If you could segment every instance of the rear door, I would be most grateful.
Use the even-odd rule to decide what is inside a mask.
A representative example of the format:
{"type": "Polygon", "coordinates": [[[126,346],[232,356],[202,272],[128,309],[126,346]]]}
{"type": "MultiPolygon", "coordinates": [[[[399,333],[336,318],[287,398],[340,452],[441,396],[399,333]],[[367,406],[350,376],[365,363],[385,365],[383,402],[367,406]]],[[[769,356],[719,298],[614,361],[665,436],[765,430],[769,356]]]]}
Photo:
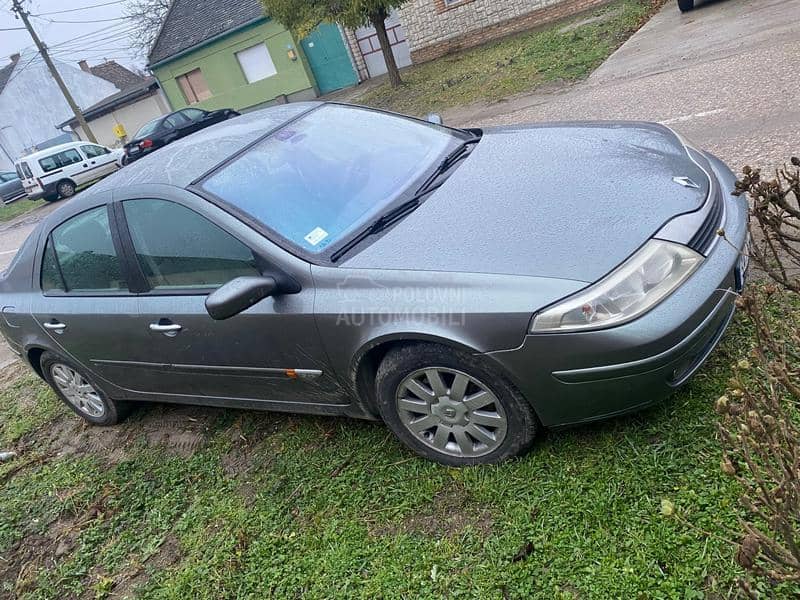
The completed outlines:
{"type": "Polygon", "coordinates": [[[141,375],[140,362],[148,357],[149,351],[146,346],[134,343],[133,337],[136,332],[138,300],[130,291],[120,258],[121,253],[112,226],[112,213],[107,205],[100,205],[70,217],[52,230],[40,244],[35,276],[42,293],[34,294],[30,312],[58,349],[74,359],[96,375],[122,388],[130,388],[141,375]]]}
{"type": "Polygon", "coordinates": [[[18,174],[22,182],[24,191],[29,195],[42,192],[42,188],[39,184],[34,175],[28,162],[26,161],[21,161],[15,165],[18,174]]]}

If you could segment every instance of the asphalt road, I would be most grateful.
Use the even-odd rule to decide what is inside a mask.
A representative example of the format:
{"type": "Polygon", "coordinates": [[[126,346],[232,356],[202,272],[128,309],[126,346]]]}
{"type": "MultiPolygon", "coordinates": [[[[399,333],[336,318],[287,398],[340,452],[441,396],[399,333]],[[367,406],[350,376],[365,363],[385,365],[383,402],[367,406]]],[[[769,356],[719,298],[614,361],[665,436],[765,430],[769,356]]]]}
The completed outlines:
{"type": "Polygon", "coordinates": [[[689,13],[681,14],[674,0],[670,2],[584,82],[560,92],[520,96],[508,101],[446,115],[451,124],[494,125],[539,121],[611,119],[656,121],[669,125],[702,147],[721,157],[736,171],[746,164],[772,170],[794,155],[800,155],[800,0],[708,0],[689,13]]]}

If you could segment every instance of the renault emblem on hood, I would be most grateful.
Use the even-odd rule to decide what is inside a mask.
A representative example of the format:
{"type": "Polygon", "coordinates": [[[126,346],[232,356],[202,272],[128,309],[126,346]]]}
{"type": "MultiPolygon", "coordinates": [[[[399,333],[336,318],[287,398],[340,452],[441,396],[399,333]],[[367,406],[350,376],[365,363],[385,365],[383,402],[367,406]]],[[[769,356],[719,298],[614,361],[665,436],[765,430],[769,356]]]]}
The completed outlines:
{"type": "Polygon", "coordinates": [[[695,189],[699,189],[701,187],[689,178],[684,176],[680,177],[676,176],[677,177],[673,177],[673,181],[678,184],[684,187],[695,189]]]}

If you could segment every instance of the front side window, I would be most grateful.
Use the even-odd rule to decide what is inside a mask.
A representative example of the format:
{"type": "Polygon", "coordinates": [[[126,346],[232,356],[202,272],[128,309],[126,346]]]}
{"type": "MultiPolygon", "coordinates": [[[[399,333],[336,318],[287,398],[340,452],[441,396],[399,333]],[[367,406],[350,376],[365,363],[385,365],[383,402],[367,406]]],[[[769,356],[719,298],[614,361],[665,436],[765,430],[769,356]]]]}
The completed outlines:
{"type": "Polygon", "coordinates": [[[210,89],[201,70],[197,68],[185,74],[178,76],[176,80],[182,92],[187,103],[192,104],[205,100],[212,97],[210,89]]]}
{"type": "Polygon", "coordinates": [[[107,292],[127,289],[111,236],[107,207],[103,206],[85,212],[72,218],[53,230],[47,244],[42,265],[42,287],[44,291],[59,290],[70,292],[107,292]]]}
{"type": "Polygon", "coordinates": [[[240,241],[204,217],[189,209],[173,202],[153,199],[123,201],[124,211],[138,261],[150,287],[155,290],[175,290],[201,288],[216,288],[240,276],[257,276],[261,274],[252,251],[240,241]]]}
{"type": "Polygon", "coordinates": [[[40,159],[39,164],[45,173],[53,171],[82,161],[82,157],[76,149],[71,149],[40,159]]]}
{"type": "Polygon", "coordinates": [[[362,227],[397,199],[435,165],[458,138],[452,130],[380,112],[339,105],[323,105],[277,131],[213,174],[202,183],[202,188],[247,213],[305,252],[319,254],[328,246],[362,227]]]}
{"type": "Polygon", "coordinates": [[[107,149],[103,147],[94,145],[85,145],[80,148],[88,158],[95,158],[110,153],[107,149]]]}

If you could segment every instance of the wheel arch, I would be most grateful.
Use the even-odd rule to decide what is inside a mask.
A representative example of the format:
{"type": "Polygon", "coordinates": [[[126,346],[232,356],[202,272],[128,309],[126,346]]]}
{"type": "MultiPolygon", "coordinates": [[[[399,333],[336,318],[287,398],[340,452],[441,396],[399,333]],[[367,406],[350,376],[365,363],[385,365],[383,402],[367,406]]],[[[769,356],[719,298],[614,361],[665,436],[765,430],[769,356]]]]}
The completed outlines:
{"type": "MultiPolygon", "coordinates": [[[[363,411],[377,418],[378,414],[375,393],[375,377],[380,364],[388,352],[394,348],[405,345],[423,343],[432,344],[447,347],[471,354],[490,357],[470,346],[452,339],[418,332],[398,332],[379,337],[364,343],[356,353],[351,363],[349,382],[353,389],[355,397],[360,404],[363,411]]],[[[495,360],[491,360],[492,364],[508,377],[506,369],[495,360]]]]}
{"type": "Polygon", "coordinates": [[[31,367],[40,378],[44,380],[44,375],[41,364],[41,356],[47,351],[44,347],[34,346],[26,349],[26,357],[31,367]]]}

